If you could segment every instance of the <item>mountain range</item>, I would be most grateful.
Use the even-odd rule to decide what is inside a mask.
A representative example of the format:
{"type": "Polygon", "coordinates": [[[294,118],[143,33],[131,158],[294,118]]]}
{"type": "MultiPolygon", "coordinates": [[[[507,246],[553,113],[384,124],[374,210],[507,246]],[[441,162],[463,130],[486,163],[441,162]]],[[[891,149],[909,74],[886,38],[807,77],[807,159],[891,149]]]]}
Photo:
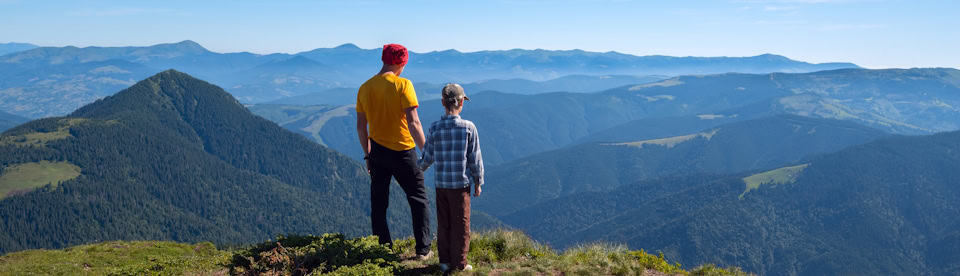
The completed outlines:
{"type": "MultiPolygon", "coordinates": [[[[936,68],[868,70],[846,63],[808,64],[773,55],[738,58],[635,56],[611,52],[515,50],[462,53],[454,50],[411,54],[411,63],[402,75],[416,81],[420,117],[426,126],[444,113],[437,96],[443,82],[462,82],[470,98],[462,115],[477,125],[487,171],[484,195],[473,200],[474,229],[510,226],[556,248],[573,248],[582,243],[605,242],[661,252],[671,260],[689,264],[717,263],[767,275],[952,275],[960,273],[960,170],[960,69],[936,68]]],[[[379,51],[349,44],[292,54],[214,53],[191,41],[145,47],[41,47],[0,43],[0,253],[37,248],[56,248],[107,240],[209,241],[228,247],[288,234],[339,232],[352,236],[368,234],[368,177],[361,165],[356,138],[354,101],[357,86],[379,68],[379,51]]],[[[409,235],[408,211],[398,188],[394,190],[389,223],[397,236],[409,235]]]]}
{"type": "MultiPolygon", "coordinates": [[[[572,247],[582,242],[603,241],[663,252],[668,258],[685,263],[733,265],[765,275],[907,274],[912,276],[960,273],[959,201],[960,131],[923,136],[890,136],[957,130],[960,75],[955,69],[862,70],[844,69],[810,73],[726,74],[682,76],[590,93],[550,92],[523,94],[471,90],[464,116],[477,124],[489,175],[484,196],[473,201],[478,225],[514,226],[555,247],[572,247]]],[[[35,248],[57,248],[104,240],[137,240],[212,241],[221,245],[252,243],[278,234],[337,232],[358,235],[367,233],[367,178],[357,158],[352,105],[244,104],[222,88],[170,69],[135,83],[118,93],[96,100],[65,116],[34,120],[7,130],[0,137],[0,253],[35,248]]],[[[399,234],[410,232],[402,196],[394,189],[390,222],[399,234]]],[[[443,111],[437,100],[421,100],[421,119],[428,124],[443,111]]],[[[152,61],[181,58],[141,52],[152,61]]],[[[308,67],[318,65],[303,59],[294,61],[308,67]]],[[[98,60],[81,64],[99,66],[98,60]]]]}
{"type": "MultiPolygon", "coordinates": [[[[182,42],[141,47],[39,47],[0,56],[0,110],[30,118],[64,115],[85,104],[109,95],[157,72],[172,68],[204,79],[224,88],[243,103],[261,103],[288,97],[321,92],[340,87],[357,87],[380,68],[380,49],[363,49],[351,44],[290,54],[215,53],[190,40],[182,42]]],[[[560,51],[514,49],[502,51],[461,52],[452,50],[410,54],[411,61],[404,73],[417,82],[440,84],[451,82],[469,83],[497,79],[513,82],[517,78],[541,81],[575,75],[602,76],[620,75],[633,76],[703,74],[732,72],[755,73],[780,72],[806,72],[842,68],[858,68],[850,63],[811,64],[769,54],[751,57],[693,57],[635,56],[613,52],[601,53],[576,50],[560,51]]],[[[558,87],[533,85],[534,89],[551,90],[558,87]]],[[[586,90],[590,87],[572,85],[571,90],[586,90]]],[[[612,83],[631,79],[615,78],[608,80],[612,83]]]]}
{"type": "MultiPolygon", "coordinates": [[[[894,134],[927,134],[960,129],[960,74],[960,70],[944,69],[889,69],[885,70],[847,69],[809,73],[729,74],[678,77],[651,83],[625,86],[594,93],[559,92],[523,95],[487,91],[474,93],[467,91],[472,98],[465,106],[463,117],[475,122],[480,133],[485,162],[496,165],[537,153],[586,142],[625,142],[631,139],[653,139],[683,135],[722,124],[782,114],[849,121],[894,134]]],[[[269,119],[266,113],[280,113],[270,109],[280,109],[294,113],[306,112],[295,119],[274,121],[287,128],[304,135],[357,159],[360,154],[355,139],[355,114],[349,105],[327,111],[290,105],[255,105],[251,110],[269,119]]],[[[421,120],[428,123],[438,119],[443,111],[438,100],[423,100],[418,110],[421,120]]]]}

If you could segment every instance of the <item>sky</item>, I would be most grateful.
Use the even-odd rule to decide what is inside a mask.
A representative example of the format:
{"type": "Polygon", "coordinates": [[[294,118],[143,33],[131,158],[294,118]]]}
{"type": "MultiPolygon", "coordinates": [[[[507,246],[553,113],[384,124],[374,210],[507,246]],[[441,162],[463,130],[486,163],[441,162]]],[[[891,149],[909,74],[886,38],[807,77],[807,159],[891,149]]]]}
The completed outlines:
{"type": "Polygon", "coordinates": [[[950,0],[725,0],[709,1],[687,0],[662,1],[599,0],[383,1],[358,0],[349,1],[223,1],[219,0],[107,1],[0,0],[0,42],[23,42],[46,46],[140,46],[192,40],[215,52],[292,53],[352,43],[362,48],[378,48],[387,43],[401,43],[416,53],[452,49],[466,52],[483,50],[528,49],[611,51],[637,55],[704,56],[750,56],[771,53],[809,62],[852,62],[868,68],[960,67],[960,1],[950,0]]]}

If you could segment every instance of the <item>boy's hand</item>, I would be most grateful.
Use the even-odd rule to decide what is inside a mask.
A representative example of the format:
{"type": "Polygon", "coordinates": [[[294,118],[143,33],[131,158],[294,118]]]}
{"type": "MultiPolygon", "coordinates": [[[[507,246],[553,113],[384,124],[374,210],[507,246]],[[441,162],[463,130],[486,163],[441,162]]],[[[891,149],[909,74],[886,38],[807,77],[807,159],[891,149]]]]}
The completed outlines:
{"type": "Polygon", "coordinates": [[[479,185],[475,185],[474,193],[474,197],[479,197],[481,193],[481,186],[479,185]]]}
{"type": "Polygon", "coordinates": [[[425,164],[424,159],[421,157],[417,162],[417,168],[424,172],[428,169],[428,166],[424,166],[425,164]]]}

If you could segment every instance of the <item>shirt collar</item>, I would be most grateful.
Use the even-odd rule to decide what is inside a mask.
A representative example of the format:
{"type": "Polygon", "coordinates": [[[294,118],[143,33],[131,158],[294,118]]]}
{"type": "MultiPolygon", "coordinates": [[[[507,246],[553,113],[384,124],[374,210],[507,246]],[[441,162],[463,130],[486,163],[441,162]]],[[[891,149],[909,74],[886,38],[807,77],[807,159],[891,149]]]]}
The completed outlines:
{"type": "Polygon", "coordinates": [[[458,115],[449,115],[445,114],[440,118],[443,119],[457,119],[461,117],[458,115]]]}

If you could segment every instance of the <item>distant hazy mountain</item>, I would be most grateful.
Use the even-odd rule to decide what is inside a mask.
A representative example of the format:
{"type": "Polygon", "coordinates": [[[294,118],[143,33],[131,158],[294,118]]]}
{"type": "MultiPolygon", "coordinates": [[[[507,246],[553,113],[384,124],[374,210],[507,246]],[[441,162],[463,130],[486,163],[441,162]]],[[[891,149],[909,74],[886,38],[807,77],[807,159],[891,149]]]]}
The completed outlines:
{"type": "MultiPolygon", "coordinates": [[[[312,105],[346,105],[355,104],[358,88],[354,87],[349,88],[343,87],[338,87],[324,90],[319,92],[315,92],[301,95],[283,98],[265,103],[266,104],[293,105],[307,106],[312,105]]],[[[421,83],[415,83],[414,86],[418,96],[418,100],[440,99],[440,91],[443,85],[439,84],[421,83]]]]}
{"type": "MultiPolygon", "coordinates": [[[[335,106],[325,105],[312,106],[272,104],[256,104],[248,107],[252,112],[277,123],[283,127],[311,138],[320,143],[358,160],[363,157],[357,141],[356,130],[356,113],[354,105],[335,106]]],[[[486,110],[506,106],[505,103],[517,103],[525,101],[534,96],[499,93],[494,91],[471,94],[471,100],[468,104],[470,109],[486,110]]],[[[439,100],[421,100],[418,112],[422,122],[428,124],[439,119],[445,112],[439,100]]],[[[485,162],[487,158],[487,151],[494,152],[494,148],[484,146],[485,162]]],[[[498,159],[490,157],[496,163],[498,159]]]]}
{"type": "Polygon", "coordinates": [[[486,80],[470,83],[464,85],[465,90],[472,91],[484,91],[488,90],[527,95],[551,92],[597,92],[627,85],[634,85],[648,83],[662,80],[669,77],[662,76],[599,75],[570,75],[544,81],[534,81],[523,79],[496,79],[486,80]]]}
{"type": "MultiPolygon", "coordinates": [[[[242,244],[269,238],[279,234],[341,232],[353,235],[369,233],[368,176],[359,163],[251,113],[222,89],[171,69],[141,81],[117,94],[84,106],[68,116],[42,119],[23,124],[0,135],[0,162],[3,166],[0,176],[0,253],[35,248],[54,248],[105,240],[169,240],[193,242],[212,241],[222,245],[242,244]]],[[[397,188],[393,194],[391,222],[399,235],[410,232],[409,219],[396,220],[397,214],[408,213],[397,188]]]]}
{"type": "MultiPolygon", "coordinates": [[[[470,83],[460,83],[469,94],[487,91],[496,91],[513,94],[529,95],[560,91],[581,93],[590,92],[597,92],[622,86],[648,83],[662,80],[667,78],[662,76],[597,76],[573,75],[544,81],[534,81],[522,79],[515,79],[503,80],[497,79],[481,81],[470,83]]],[[[358,87],[346,88],[340,87],[302,95],[289,97],[269,102],[268,104],[303,105],[340,105],[355,104],[358,87]]],[[[420,100],[440,99],[440,91],[445,84],[425,83],[421,82],[414,85],[420,100]]]]}
{"type": "MultiPolygon", "coordinates": [[[[645,138],[621,143],[587,143],[545,152],[490,168],[487,174],[489,183],[497,183],[497,189],[489,189],[485,198],[474,202],[474,207],[500,217],[543,201],[575,193],[609,190],[644,179],[653,179],[676,174],[705,173],[721,174],[773,168],[794,162],[808,156],[836,151],[851,145],[861,144],[886,135],[884,132],[848,122],[787,115],[726,124],[680,136],[651,139],[645,138]]],[[[508,216],[505,222],[518,226],[528,227],[527,232],[535,237],[550,236],[540,230],[549,227],[545,224],[532,223],[535,219],[524,213],[508,216]]]]}
{"type": "Polygon", "coordinates": [[[0,133],[8,129],[28,121],[28,119],[8,113],[0,111],[0,133]]]}
{"type": "Polygon", "coordinates": [[[419,55],[411,55],[410,76],[421,81],[448,80],[469,81],[487,79],[502,79],[521,78],[535,80],[542,80],[577,74],[656,75],[666,75],[713,74],[730,72],[749,73],[787,72],[795,73],[858,67],[850,63],[835,63],[813,64],[791,60],[783,56],[768,54],[750,57],[681,57],[659,56],[636,56],[612,52],[601,53],[576,50],[565,51],[535,50],[524,50],[516,49],[504,51],[487,51],[464,53],[453,50],[426,53],[419,55]],[[457,62],[469,66],[456,66],[457,62]],[[446,61],[453,66],[443,66],[446,61]],[[477,79],[476,75],[486,75],[477,79]]]}
{"type": "Polygon", "coordinates": [[[955,275],[960,273],[960,187],[957,183],[960,174],[960,131],[920,137],[896,137],[851,147],[838,152],[770,171],[745,173],[728,176],[689,175],[637,182],[612,191],[575,193],[528,208],[508,219],[560,247],[596,240],[626,244],[631,247],[662,250],[670,259],[685,263],[713,263],[738,266],[765,275],[955,275]]]}
{"type": "MultiPolygon", "coordinates": [[[[252,68],[231,74],[231,80],[223,80],[231,84],[230,92],[242,102],[260,102],[266,99],[284,98],[315,94],[320,90],[327,91],[334,87],[344,87],[352,84],[345,81],[347,77],[335,66],[324,64],[299,55],[287,59],[269,62],[252,68]]],[[[317,102],[313,104],[346,104],[341,101],[330,100],[317,102]]]]}
{"type": "MultiPolygon", "coordinates": [[[[960,129],[960,78],[960,71],[953,69],[876,70],[852,69],[799,74],[776,73],[763,75],[743,74],[726,74],[699,76],[683,76],[648,84],[626,86],[596,93],[548,93],[533,95],[521,95],[492,92],[473,93],[462,116],[475,122],[480,132],[485,161],[493,165],[545,151],[583,142],[621,142],[642,137],[653,139],[684,134],[725,123],[758,118],[778,114],[792,114],[810,117],[845,120],[893,133],[913,134],[960,129]]],[[[300,122],[298,126],[312,126],[308,132],[332,148],[354,157],[360,155],[355,140],[355,111],[345,108],[332,116],[317,116],[324,119],[318,123],[300,122]]],[[[421,120],[428,123],[438,119],[443,110],[437,100],[421,101],[421,120]]]]}
{"type": "Polygon", "coordinates": [[[11,42],[9,43],[0,43],[0,56],[12,53],[33,49],[39,47],[33,44],[25,43],[19,43],[11,42]]]}
{"type": "MultiPolygon", "coordinates": [[[[0,109],[14,110],[18,115],[34,118],[65,114],[82,105],[120,90],[143,78],[162,70],[176,69],[207,80],[224,88],[245,103],[261,103],[288,97],[321,92],[340,87],[357,87],[380,68],[380,49],[361,49],[349,44],[333,48],[322,48],[295,54],[214,53],[189,40],[183,42],[142,47],[41,47],[0,56],[0,109]]],[[[706,58],[693,57],[635,56],[611,52],[523,50],[467,52],[450,51],[411,53],[411,61],[404,75],[415,81],[442,84],[448,82],[470,83],[492,79],[506,79],[487,83],[490,89],[521,93],[528,91],[595,91],[633,81],[632,76],[699,74],[731,72],[757,73],[776,72],[805,72],[841,68],[857,68],[851,63],[810,64],[772,55],[738,58],[730,57],[706,58]],[[562,78],[550,86],[514,81],[518,78],[538,81],[562,78]],[[610,83],[594,89],[592,83],[610,83]],[[587,75],[578,77],[560,78],[569,75],[587,75]],[[620,75],[627,77],[590,77],[620,75]]]]}

